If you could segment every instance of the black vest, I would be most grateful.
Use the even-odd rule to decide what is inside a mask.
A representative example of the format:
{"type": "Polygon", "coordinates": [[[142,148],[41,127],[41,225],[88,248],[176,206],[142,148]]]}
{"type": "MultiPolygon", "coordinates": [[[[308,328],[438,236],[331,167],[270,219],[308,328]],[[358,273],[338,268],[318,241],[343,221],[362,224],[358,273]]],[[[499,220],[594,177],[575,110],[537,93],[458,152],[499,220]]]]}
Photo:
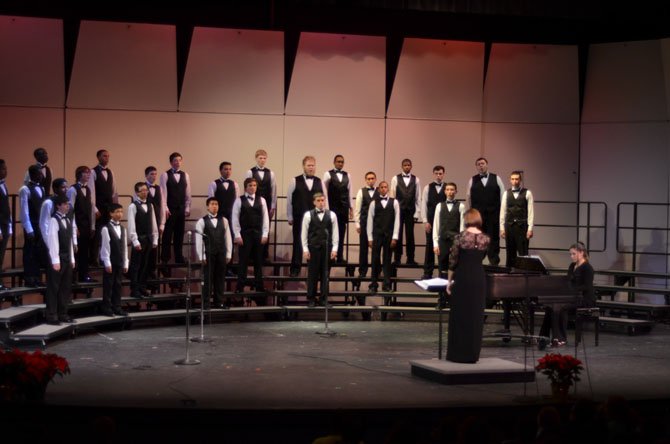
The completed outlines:
{"type": "Polygon", "coordinates": [[[11,212],[10,214],[9,197],[9,192],[7,189],[7,194],[0,190],[0,223],[3,227],[8,225],[10,220],[11,212]]]}
{"type": "Polygon", "coordinates": [[[470,192],[471,206],[481,212],[495,211],[499,212],[500,208],[500,189],[497,182],[497,176],[492,173],[488,173],[488,177],[486,186],[483,185],[480,175],[473,176],[471,188],[470,192]]]}
{"type": "Polygon", "coordinates": [[[114,229],[111,220],[107,225],[110,241],[110,261],[113,267],[123,267],[124,263],[122,251],[122,248],[125,248],[125,243],[124,241],[126,237],[125,232],[125,228],[120,224],[121,232],[121,237],[117,236],[116,232],[114,229]]]}
{"type": "Polygon", "coordinates": [[[314,208],[313,197],[315,193],[319,192],[323,193],[322,182],[316,175],[313,179],[313,185],[311,191],[308,189],[304,175],[300,175],[295,178],[295,189],[292,194],[292,206],[293,204],[292,212],[294,223],[300,223],[305,212],[314,208]]]}
{"type": "Polygon", "coordinates": [[[326,210],[324,212],[323,220],[319,220],[319,218],[315,208],[310,213],[311,220],[308,229],[308,244],[310,248],[315,248],[319,249],[325,246],[329,247],[332,242],[332,223],[330,213],[330,211],[326,210]]]}
{"type": "Polygon", "coordinates": [[[42,187],[42,196],[40,197],[36,191],[37,188],[42,186],[37,184],[30,182],[27,186],[30,192],[28,199],[28,213],[31,224],[33,228],[33,231],[39,233],[40,231],[39,220],[42,204],[46,198],[46,193],[42,187]]]}
{"type": "Polygon", "coordinates": [[[147,203],[150,203],[152,205],[155,215],[156,222],[157,226],[161,226],[161,214],[162,198],[161,189],[159,185],[148,185],[149,188],[152,188],[156,191],[153,197],[149,191],[147,197],[147,203]]]}
{"type": "Polygon", "coordinates": [[[454,202],[452,206],[452,210],[448,212],[448,207],[446,202],[441,203],[440,216],[440,223],[439,238],[452,239],[460,232],[460,202],[454,202]]]}
{"type": "Polygon", "coordinates": [[[518,198],[514,198],[514,194],[511,189],[507,190],[506,209],[505,222],[510,225],[517,222],[527,223],[528,215],[528,210],[527,189],[522,188],[519,193],[518,198]]]}
{"type": "Polygon", "coordinates": [[[108,168],[106,169],[107,173],[107,180],[102,173],[103,168],[99,165],[97,166],[93,168],[96,173],[95,183],[96,206],[101,214],[107,214],[108,212],[109,205],[113,203],[113,187],[114,181],[112,171],[108,168]]]}
{"type": "Polygon", "coordinates": [[[443,181],[440,193],[438,193],[435,182],[431,182],[428,186],[428,194],[426,207],[427,209],[427,222],[431,224],[433,223],[436,206],[441,203],[446,201],[446,196],[444,192],[445,185],[443,181]]]}
{"type": "Polygon", "coordinates": [[[67,217],[61,218],[60,214],[55,214],[54,217],[58,221],[59,227],[58,233],[59,243],[59,256],[61,264],[70,263],[72,262],[71,253],[71,248],[73,236],[73,226],[70,218],[66,216],[67,217]],[[62,224],[62,219],[66,219],[67,229],[64,228],[62,224]]]}
{"type": "Polygon", "coordinates": [[[233,180],[228,179],[228,189],[226,190],[223,183],[223,179],[220,178],[216,180],[216,190],[214,196],[219,204],[217,217],[225,216],[227,220],[231,220],[232,211],[232,207],[236,198],[235,187],[233,180]]]}
{"type": "Polygon", "coordinates": [[[76,191],[75,202],[74,207],[75,219],[79,230],[90,229],[92,222],[91,218],[92,214],[92,204],[91,191],[89,188],[86,197],[83,193],[81,183],[76,183],[74,187],[76,191]]]}
{"type": "Polygon", "coordinates": [[[228,224],[224,222],[223,218],[219,216],[217,218],[218,222],[216,227],[214,227],[208,215],[203,217],[204,225],[204,233],[209,239],[203,239],[203,241],[209,248],[208,254],[219,254],[224,255],[227,253],[226,248],[225,235],[228,228],[228,224]],[[207,244],[207,240],[209,240],[209,244],[207,244]]]}
{"type": "Polygon", "coordinates": [[[329,171],[330,176],[330,180],[328,184],[328,199],[329,205],[332,210],[348,210],[350,207],[349,180],[347,172],[341,171],[342,177],[342,181],[339,180],[335,168],[329,171]]]}
{"type": "Polygon", "coordinates": [[[409,185],[405,185],[402,173],[396,176],[397,183],[395,193],[395,194],[400,206],[400,210],[414,210],[416,205],[416,176],[412,175],[410,177],[409,185]]]}
{"type": "Polygon", "coordinates": [[[150,240],[152,235],[151,213],[153,210],[153,205],[147,201],[146,203],[147,207],[147,211],[144,210],[140,201],[133,201],[131,205],[136,206],[135,223],[135,228],[138,239],[141,242],[148,239],[150,240]]]}
{"type": "Polygon", "coordinates": [[[259,174],[259,170],[257,166],[251,167],[252,176],[257,182],[258,187],[256,195],[259,196],[259,195],[265,199],[269,210],[272,205],[272,201],[271,170],[268,168],[263,168],[264,174],[262,180],[259,174]]]}
{"type": "Polygon", "coordinates": [[[360,218],[360,223],[362,231],[367,229],[367,224],[369,208],[371,202],[379,198],[379,194],[377,189],[374,190],[372,198],[369,196],[368,187],[363,187],[361,192],[362,196],[362,200],[360,218]]]}
{"type": "Polygon", "coordinates": [[[179,182],[176,181],[173,170],[169,169],[167,172],[167,180],[166,184],[167,194],[167,207],[171,213],[177,213],[185,211],[186,191],[186,177],[183,171],[180,172],[180,178],[179,182]]]}
{"type": "Polygon", "coordinates": [[[241,196],[240,216],[239,214],[241,232],[250,231],[255,231],[262,232],[263,220],[263,216],[261,196],[255,195],[253,207],[250,205],[246,195],[241,196]]]}
{"type": "Polygon", "coordinates": [[[385,236],[390,239],[392,237],[395,220],[394,202],[394,198],[388,198],[387,204],[385,208],[381,205],[381,198],[378,196],[375,200],[375,212],[373,222],[373,238],[385,236]]]}

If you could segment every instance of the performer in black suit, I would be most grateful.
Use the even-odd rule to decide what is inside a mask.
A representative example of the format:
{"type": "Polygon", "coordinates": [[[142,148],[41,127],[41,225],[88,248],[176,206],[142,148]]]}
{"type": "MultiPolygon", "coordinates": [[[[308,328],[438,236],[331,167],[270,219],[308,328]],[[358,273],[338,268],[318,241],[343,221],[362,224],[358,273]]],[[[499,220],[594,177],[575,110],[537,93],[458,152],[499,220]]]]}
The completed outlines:
{"type": "Polygon", "coordinates": [[[122,274],[128,272],[127,233],[126,229],[120,223],[123,217],[123,209],[121,205],[116,203],[112,203],[107,207],[110,216],[110,220],[101,230],[101,239],[100,260],[104,267],[103,284],[102,314],[106,316],[127,316],[127,313],[121,307],[122,274]]]}
{"type": "Polygon", "coordinates": [[[79,282],[91,282],[95,281],[88,275],[91,243],[92,239],[95,234],[95,212],[92,201],[92,193],[88,186],[91,172],[90,168],[85,166],[80,166],[75,171],[76,183],[68,189],[67,194],[70,204],[74,209],[75,218],[77,226],[77,235],[78,249],[76,254],[77,274],[79,282]]]}
{"type": "Polygon", "coordinates": [[[337,215],[325,207],[325,196],[321,193],[315,193],[313,201],[315,208],[306,212],[303,217],[301,231],[301,240],[303,252],[303,257],[308,263],[307,299],[310,307],[315,306],[317,285],[321,280],[321,303],[326,304],[327,300],[323,299],[324,289],[323,275],[326,269],[330,270],[330,262],[326,256],[326,250],[330,248],[329,260],[337,259],[339,233],[337,215]]]}
{"type": "Polygon", "coordinates": [[[46,198],[46,192],[39,183],[43,177],[39,166],[35,165],[31,165],[28,171],[30,176],[30,180],[27,185],[22,186],[19,191],[19,198],[21,210],[21,223],[24,233],[23,260],[25,285],[29,287],[40,287],[45,285],[41,282],[40,269],[41,266],[46,267],[46,258],[45,245],[39,223],[41,206],[46,198]]]}
{"type": "Polygon", "coordinates": [[[394,254],[394,263],[400,264],[403,251],[403,227],[404,229],[405,246],[408,265],[417,265],[415,258],[414,222],[420,217],[421,193],[420,179],[411,173],[412,165],[411,159],[402,159],[402,172],[391,179],[390,195],[398,200],[400,207],[400,227],[398,242],[394,254]]]}
{"type": "MultiPolygon", "coordinates": [[[[36,165],[39,169],[41,173],[41,177],[38,182],[47,193],[47,198],[52,188],[52,173],[51,169],[47,164],[49,159],[48,154],[45,148],[35,148],[33,154],[36,161],[36,165]]],[[[29,171],[27,171],[24,177],[24,184],[28,184],[31,179],[30,178],[29,171]]]]}
{"type": "MultiPolygon", "coordinates": [[[[255,158],[256,164],[246,172],[245,178],[253,178],[257,180],[258,195],[264,198],[267,204],[270,224],[275,216],[277,205],[277,194],[275,173],[266,167],[268,153],[263,149],[258,149],[255,153],[255,158]]],[[[269,242],[263,245],[263,257],[266,261],[269,260],[269,242]]]]}
{"type": "Polygon", "coordinates": [[[161,261],[166,264],[170,259],[170,244],[172,243],[176,263],[186,263],[183,253],[183,240],[186,218],[190,216],[191,200],[190,176],[181,170],[182,158],[180,153],[174,152],[169,157],[171,168],[160,175],[160,185],[166,219],[161,248],[161,261]]]}
{"type": "Polygon", "coordinates": [[[369,293],[376,293],[378,286],[379,274],[382,267],[384,276],[382,287],[383,291],[392,291],[391,282],[391,267],[392,249],[396,247],[399,229],[399,216],[400,208],[397,200],[388,197],[388,182],[381,181],[378,188],[378,197],[370,205],[368,212],[367,230],[369,247],[372,248],[372,270],[371,283],[369,287],[369,293]]]}
{"type": "Polygon", "coordinates": [[[339,242],[337,254],[337,263],[346,263],[343,256],[344,248],[344,244],[348,222],[353,216],[353,209],[351,205],[351,183],[347,172],[343,170],[344,164],[344,157],[338,154],[334,158],[334,168],[324,174],[323,179],[323,186],[327,190],[328,200],[328,204],[330,211],[336,214],[338,225],[338,234],[339,242]]]}
{"type": "Polygon", "coordinates": [[[118,195],[116,185],[112,171],[108,166],[109,165],[110,153],[105,149],[99,149],[96,154],[98,165],[91,169],[89,184],[89,189],[93,191],[92,198],[92,204],[95,209],[95,215],[97,219],[95,223],[95,237],[91,247],[91,262],[97,263],[100,245],[100,236],[101,230],[110,220],[109,206],[113,203],[118,203],[118,195]]]}
{"type": "Polygon", "coordinates": [[[354,217],[357,231],[359,234],[359,277],[366,277],[368,269],[368,253],[369,249],[368,244],[367,228],[368,212],[370,203],[378,197],[378,193],[375,186],[377,178],[375,172],[368,171],[365,176],[366,186],[359,190],[356,197],[354,217]]]}
{"type": "MultiPolygon", "coordinates": [[[[6,162],[2,159],[0,159],[0,270],[4,269],[3,268],[4,257],[9,240],[13,234],[12,229],[12,220],[9,202],[9,194],[5,182],[7,175],[7,167],[6,162]]],[[[0,291],[7,289],[0,279],[0,291]]]]}
{"type": "Polygon", "coordinates": [[[135,196],[128,208],[128,239],[132,246],[129,270],[131,285],[131,296],[140,299],[149,294],[147,281],[150,273],[149,267],[150,259],[154,254],[158,244],[159,234],[155,217],[154,204],[148,201],[148,188],[146,182],[137,182],[134,186],[135,196]]]}
{"type": "Polygon", "coordinates": [[[506,267],[514,267],[517,255],[528,256],[529,241],[533,236],[534,214],[534,199],[531,191],[521,186],[522,182],[522,171],[513,171],[510,175],[510,180],[511,188],[505,191],[502,196],[500,214],[500,236],[506,240],[506,267]]]}
{"type": "Polygon", "coordinates": [[[443,202],[447,199],[443,189],[444,188],[443,179],[445,172],[445,168],[439,164],[433,167],[433,181],[425,186],[423,190],[421,202],[421,215],[424,223],[426,244],[423,275],[421,279],[428,279],[432,277],[435,262],[435,258],[433,240],[433,229],[432,225],[434,220],[435,209],[439,203],[443,202]]]}
{"type": "MultiPolygon", "coordinates": [[[[158,239],[159,243],[165,226],[165,208],[163,205],[162,195],[160,186],[156,183],[158,176],[156,167],[152,166],[145,167],[145,180],[148,190],[147,199],[147,203],[152,205],[158,230],[158,239]]],[[[157,279],[158,247],[150,251],[148,266],[148,279],[157,279]]],[[[152,288],[157,289],[157,286],[151,285],[152,288]]]]}
{"type": "MultiPolygon", "coordinates": [[[[269,218],[265,199],[257,194],[257,181],[251,177],[244,180],[245,193],[236,200],[232,210],[234,239],[239,248],[239,257],[238,280],[235,292],[240,293],[244,291],[248,262],[251,257],[254,267],[254,286],[258,292],[264,291],[262,276],[262,245],[268,242],[269,218]]],[[[258,300],[257,303],[262,303],[265,301],[258,300]]]]}
{"type": "Polygon", "coordinates": [[[289,225],[292,225],[293,243],[293,247],[290,271],[290,276],[295,277],[299,275],[301,266],[302,253],[301,236],[302,218],[306,211],[313,209],[313,197],[315,193],[320,192],[327,195],[320,179],[314,176],[316,169],[316,159],[312,156],[305,156],[302,162],[304,173],[292,179],[287,192],[287,217],[289,225]]]}
{"type": "Polygon", "coordinates": [[[202,288],[202,304],[205,309],[210,308],[210,299],[213,289],[213,308],[228,308],[230,304],[224,304],[223,300],[225,287],[226,267],[232,257],[232,240],[230,224],[226,218],[219,214],[219,204],[216,198],[210,197],[206,200],[207,214],[198,220],[195,227],[195,240],[197,257],[203,264],[202,270],[204,281],[202,288]]]}
{"type": "Polygon", "coordinates": [[[496,266],[500,263],[499,252],[500,251],[499,242],[500,235],[499,228],[499,221],[502,196],[505,187],[500,177],[495,174],[488,171],[488,162],[486,158],[481,157],[476,160],[475,164],[479,173],[472,177],[468,183],[467,200],[469,208],[477,209],[481,215],[482,219],[482,231],[490,237],[489,249],[487,253],[489,264],[496,266]]]}
{"type": "Polygon", "coordinates": [[[433,239],[434,251],[438,258],[438,268],[440,277],[446,278],[448,273],[448,266],[449,254],[455,237],[464,230],[464,220],[463,216],[465,212],[464,205],[455,200],[457,189],[456,183],[448,182],[444,185],[446,201],[441,203],[436,207],[433,225],[433,239]]]}

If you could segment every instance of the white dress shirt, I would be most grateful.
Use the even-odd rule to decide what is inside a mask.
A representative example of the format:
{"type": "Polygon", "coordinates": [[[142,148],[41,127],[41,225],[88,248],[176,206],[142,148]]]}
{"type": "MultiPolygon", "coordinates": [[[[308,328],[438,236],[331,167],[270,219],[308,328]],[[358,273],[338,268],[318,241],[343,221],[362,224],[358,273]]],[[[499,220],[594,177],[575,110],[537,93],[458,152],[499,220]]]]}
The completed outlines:
{"type": "MultiPolygon", "coordinates": [[[[274,171],[270,171],[270,177],[272,197],[272,201],[269,209],[272,210],[276,210],[277,204],[277,199],[276,182],[275,175],[274,171]]],[[[263,167],[263,170],[259,165],[255,166],[259,169],[258,174],[261,179],[264,179],[264,175],[268,170],[268,168],[263,167]]],[[[245,179],[253,177],[253,173],[250,168],[245,174],[245,179]]]]}
{"type": "MultiPolygon", "coordinates": [[[[128,237],[133,246],[136,247],[140,245],[136,227],[136,223],[137,205],[141,205],[144,211],[148,211],[148,205],[145,200],[144,202],[138,200],[135,195],[135,200],[128,206],[127,213],[127,227],[128,237]]],[[[151,232],[152,246],[157,248],[158,242],[159,234],[154,211],[152,210],[150,215],[151,223],[151,232]]]]}
{"type": "MultiPolygon", "coordinates": [[[[110,242],[111,236],[108,230],[108,226],[106,225],[101,228],[101,237],[100,258],[105,268],[112,267],[111,260],[111,251],[110,242]]],[[[121,238],[121,251],[123,262],[123,268],[127,270],[129,262],[128,258],[126,233],[122,231],[120,225],[110,221],[117,236],[121,238]]]]}
{"type": "MultiPolygon", "coordinates": [[[[232,211],[232,222],[234,239],[242,238],[241,237],[240,214],[242,197],[235,199],[232,211]]],[[[260,196],[254,196],[254,199],[261,199],[262,215],[263,220],[262,225],[262,231],[261,238],[267,238],[269,233],[269,215],[266,202],[264,198],[260,196]]],[[[245,193],[245,197],[252,197],[245,193]]],[[[251,205],[254,205],[250,202],[251,205]]]]}
{"type": "MultiPolygon", "coordinates": [[[[195,231],[195,235],[196,257],[201,261],[205,259],[206,254],[207,242],[202,240],[205,238],[200,234],[204,234],[205,230],[205,222],[203,218],[201,218],[196,222],[195,231]]],[[[224,225],[225,235],[226,259],[229,260],[232,258],[232,240],[230,232],[228,220],[224,217],[221,218],[224,225]]],[[[218,219],[216,214],[212,215],[209,211],[205,217],[209,217],[213,226],[216,228],[218,225],[218,219]]]]}
{"type": "MultiPolygon", "coordinates": [[[[33,233],[35,228],[32,225],[29,215],[29,200],[31,192],[29,187],[26,184],[19,189],[20,217],[21,224],[25,231],[29,234],[33,233]]],[[[43,188],[37,185],[36,190],[37,193],[41,198],[44,194],[43,188]]]]}
{"type": "MultiPolygon", "coordinates": [[[[2,193],[5,197],[6,199],[10,198],[7,196],[9,196],[4,178],[0,183],[0,193],[2,193]]],[[[2,227],[0,227],[0,233],[4,236],[11,236],[12,234],[12,216],[10,213],[9,222],[8,233],[6,233],[2,232],[2,227]]]]}
{"type": "MultiPolygon", "coordinates": [[[[532,231],[534,224],[534,200],[533,195],[531,191],[527,189],[526,192],[526,197],[528,206],[527,210],[528,214],[527,220],[528,226],[528,231],[532,231]]],[[[500,212],[500,231],[504,231],[505,229],[506,214],[507,208],[507,194],[510,190],[506,190],[502,196],[500,212]]],[[[521,189],[515,191],[512,190],[515,199],[518,198],[519,193],[521,189]]]]}
{"type": "MultiPolygon", "coordinates": [[[[220,179],[224,180],[223,185],[224,189],[228,190],[228,187],[232,185],[229,184],[233,184],[235,191],[235,196],[236,198],[240,196],[239,187],[237,182],[231,179],[224,179],[222,176],[220,179]]],[[[211,182],[208,187],[208,193],[207,197],[214,197],[217,189],[217,179],[211,182]]]]}
{"type": "MultiPolygon", "coordinates": [[[[50,259],[52,265],[60,264],[60,259],[59,250],[60,252],[59,238],[58,234],[61,229],[66,229],[67,227],[65,219],[68,219],[64,215],[56,214],[51,219],[50,223],[48,224],[49,228],[48,234],[45,239],[47,240],[46,242],[50,259]],[[59,215],[63,217],[63,219],[59,218],[59,215]]],[[[74,247],[76,244],[76,225],[73,219],[72,224],[72,241],[70,244],[70,254],[72,267],[75,265],[74,247]]]]}
{"type": "MultiPolygon", "coordinates": [[[[326,190],[328,189],[329,183],[332,179],[331,170],[324,173],[322,180],[322,187],[326,190]]],[[[348,197],[349,206],[346,208],[351,208],[351,180],[349,180],[347,184],[347,191],[349,198],[348,197]]],[[[340,183],[343,179],[343,172],[339,171],[335,173],[340,183]]],[[[328,202],[326,199],[326,204],[328,207],[328,202]]]]}
{"type": "MultiPolygon", "coordinates": [[[[377,201],[373,200],[370,204],[368,212],[367,229],[368,241],[373,241],[373,225],[376,205],[377,201]]],[[[394,211],[394,217],[393,232],[392,239],[397,240],[399,236],[399,230],[400,208],[397,199],[393,199],[394,211]]],[[[388,204],[388,199],[381,196],[380,203],[384,209],[388,204]]]]}
{"type": "MultiPolygon", "coordinates": [[[[363,203],[363,194],[364,190],[362,188],[357,192],[356,201],[355,199],[354,217],[355,225],[357,229],[363,228],[361,229],[367,230],[367,227],[361,227],[360,225],[361,215],[361,211],[363,203]]],[[[376,188],[370,188],[366,186],[364,191],[367,192],[370,198],[373,198],[376,188]]]]}
{"type": "MultiPolygon", "coordinates": [[[[428,220],[428,212],[427,208],[428,204],[429,189],[430,183],[424,187],[421,198],[421,215],[423,224],[434,222],[428,220]]],[[[436,191],[438,196],[444,192],[445,183],[441,182],[436,187],[436,191]]]]}
{"type": "MultiPolygon", "coordinates": [[[[95,167],[90,169],[90,175],[88,185],[88,187],[91,192],[91,200],[94,212],[98,212],[99,210],[96,205],[96,201],[95,182],[97,177],[97,173],[95,167]]],[[[113,180],[112,187],[112,199],[113,203],[118,203],[118,198],[117,185],[116,180],[113,180]]],[[[112,170],[105,166],[101,173],[105,179],[107,179],[108,171],[112,170]]]]}
{"type": "MultiPolygon", "coordinates": [[[[421,192],[420,179],[414,175],[415,179],[415,212],[413,217],[417,219],[421,219],[421,192]]],[[[398,183],[396,174],[391,180],[389,192],[390,197],[396,198],[396,190],[398,183]]],[[[410,182],[412,174],[405,175],[404,173],[401,173],[404,182],[407,187],[410,182]]]]}
{"type": "MultiPolygon", "coordinates": [[[[178,183],[182,180],[186,181],[185,197],[184,202],[185,207],[183,211],[190,213],[191,201],[191,186],[189,174],[181,170],[178,172],[174,172],[175,179],[178,183]]],[[[164,171],[160,176],[159,185],[160,185],[162,201],[162,209],[164,216],[168,208],[167,205],[167,197],[168,192],[167,189],[168,173],[164,171]]],[[[164,226],[164,217],[161,226],[164,226]]]]}
{"type": "MultiPolygon", "coordinates": [[[[440,217],[442,206],[441,204],[438,204],[436,208],[435,214],[433,222],[432,229],[433,245],[438,247],[440,224],[440,217]]],[[[464,220],[465,206],[462,202],[459,206],[460,220],[459,232],[461,232],[465,229],[464,224],[464,220]]],[[[445,202],[448,211],[452,211],[453,205],[457,203],[456,201],[451,202],[447,201],[445,202]]]]}
{"type": "MultiPolygon", "coordinates": [[[[331,223],[330,231],[331,237],[331,248],[333,253],[337,253],[339,240],[339,232],[337,224],[337,217],[335,213],[327,209],[320,213],[319,214],[317,209],[317,216],[321,222],[325,216],[326,212],[330,213],[331,223]]],[[[305,253],[309,252],[308,239],[309,226],[311,222],[311,209],[303,215],[301,230],[301,241],[304,254],[305,253]]]]}
{"type": "MultiPolygon", "coordinates": [[[[292,199],[296,186],[296,179],[297,178],[293,177],[289,185],[287,192],[287,220],[292,223],[293,221],[293,204],[292,199]]],[[[316,176],[309,178],[303,173],[303,177],[305,181],[307,188],[311,191],[314,183],[314,179],[316,176]]],[[[322,181],[322,193],[325,197],[326,207],[328,202],[327,190],[325,186],[324,187],[322,181]]]]}
{"type": "MultiPolygon", "coordinates": [[[[468,182],[466,196],[467,209],[472,208],[471,201],[471,190],[473,181],[471,176],[468,182]]],[[[502,203],[502,196],[505,190],[505,185],[504,185],[500,176],[496,175],[497,180],[496,181],[500,191],[500,197],[502,203]]],[[[482,183],[485,187],[488,182],[489,176],[487,172],[487,177],[482,179],[482,183]]]]}

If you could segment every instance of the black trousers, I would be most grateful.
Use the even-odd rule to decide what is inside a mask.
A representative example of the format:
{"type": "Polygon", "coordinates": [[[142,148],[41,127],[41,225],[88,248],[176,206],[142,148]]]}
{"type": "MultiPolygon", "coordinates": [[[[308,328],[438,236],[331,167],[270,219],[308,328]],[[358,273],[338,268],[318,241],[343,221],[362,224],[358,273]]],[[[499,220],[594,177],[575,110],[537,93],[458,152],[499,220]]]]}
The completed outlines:
{"type": "Polygon", "coordinates": [[[183,207],[174,210],[170,209],[171,215],[166,220],[162,239],[161,254],[161,261],[165,263],[169,261],[171,256],[170,249],[170,244],[173,247],[175,260],[177,262],[185,262],[183,254],[183,242],[185,226],[185,215],[183,207]]]}
{"type": "Polygon", "coordinates": [[[528,224],[524,223],[505,224],[506,255],[506,267],[514,267],[517,255],[525,256],[528,255],[529,241],[527,237],[528,224]]]}
{"type": "Polygon", "coordinates": [[[434,270],[435,262],[435,256],[433,243],[432,232],[430,233],[425,233],[425,240],[426,246],[425,250],[424,265],[423,274],[428,276],[432,276],[434,270]]]}
{"type": "Polygon", "coordinates": [[[398,239],[395,251],[394,260],[396,263],[400,263],[403,252],[403,247],[406,251],[407,261],[412,263],[415,259],[414,214],[414,209],[400,210],[399,231],[399,239],[398,239]]]}
{"type": "Polygon", "coordinates": [[[96,220],[95,227],[95,233],[93,237],[90,242],[89,249],[89,263],[95,264],[99,264],[99,257],[101,241],[101,231],[103,227],[107,225],[111,218],[109,214],[108,208],[108,204],[101,204],[98,206],[98,210],[101,214],[100,218],[96,220]]]}
{"type": "Polygon", "coordinates": [[[209,300],[212,295],[214,304],[222,304],[223,300],[225,288],[226,266],[226,255],[222,252],[211,254],[207,254],[207,261],[202,270],[203,271],[202,302],[205,307],[209,307],[209,300]]]}
{"type": "Polygon", "coordinates": [[[302,215],[299,217],[294,217],[292,228],[293,243],[292,248],[292,255],[290,269],[293,272],[300,272],[301,267],[302,263],[302,248],[301,235],[302,219],[302,215]]]}
{"type": "Polygon", "coordinates": [[[9,230],[9,224],[3,224],[2,226],[2,230],[3,236],[1,241],[0,239],[0,270],[3,270],[4,258],[9,240],[11,238],[7,234],[9,230]]]}
{"type": "Polygon", "coordinates": [[[29,284],[40,280],[40,267],[45,265],[45,259],[46,255],[45,246],[41,234],[38,229],[33,231],[33,236],[29,237],[24,229],[23,261],[24,269],[24,281],[29,284]]]}
{"type": "Polygon", "coordinates": [[[149,265],[151,256],[155,255],[155,251],[152,247],[151,238],[144,236],[139,236],[138,239],[142,251],[138,251],[133,247],[131,246],[132,249],[129,268],[131,296],[137,296],[141,294],[141,291],[147,289],[147,282],[149,275],[149,265]]]}
{"type": "Polygon", "coordinates": [[[116,310],[120,309],[121,295],[122,283],[123,267],[112,265],[112,270],[111,274],[106,271],[103,272],[103,295],[102,306],[103,310],[108,310],[112,309],[116,310]]]}
{"type": "Polygon", "coordinates": [[[344,209],[340,209],[334,210],[337,218],[338,229],[339,239],[338,244],[337,261],[341,263],[344,259],[344,245],[348,223],[349,217],[349,209],[348,208],[344,209]]]}
{"type": "Polygon", "coordinates": [[[440,250],[440,253],[438,257],[438,268],[440,277],[446,277],[448,272],[448,268],[449,256],[451,248],[453,244],[453,237],[448,236],[443,239],[441,236],[438,241],[438,245],[440,250]]]}
{"type": "Polygon", "coordinates": [[[251,258],[254,268],[254,285],[257,291],[263,291],[262,267],[263,259],[262,255],[263,251],[261,241],[261,232],[256,230],[241,230],[241,236],[244,244],[239,248],[239,264],[237,288],[241,290],[244,287],[247,274],[247,268],[251,258]]]}
{"type": "Polygon", "coordinates": [[[540,335],[548,337],[551,339],[556,339],[563,342],[567,342],[567,326],[569,309],[574,306],[571,304],[552,304],[544,307],[545,311],[545,315],[543,321],[540,331],[540,335]]]}
{"type": "Polygon", "coordinates": [[[75,259],[76,260],[78,281],[83,281],[89,274],[89,266],[90,252],[92,241],[92,237],[94,234],[90,226],[83,225],[81,226],[77,225],[79,233],[77,238],[78,248],[75,259]]]}
{"type": "Polygon", "coordinates": [[[71,290],[73,270],[72,262],[68,261],[61,261],[61,269],[56,272],[51,264],[47,268],[47,278],[46,305],[46,317],[48,321],[53,321],[67,317],[68,309],[68,304],[70,303],[72,294],[71,290]]]}
{"type": "Polygon", "coordinates": [[[360,223],[361,225],[361,231],[359,234],[359,241],[360,245],[359,250],[359,275],[363,277],[367,276],[369,261],[369,251],[367,231],[367,220],[361,219],[360,223]]]}
{"type": "Polygon", "coordinates": [[[390,279],[391,275],[391,259],[392,255],[391,248],[391,243],[392,237],[390,233],[378,236],[373,239],[372,248],[372,263],[371,288],[377,288],[377,282],[379,278],[380,269],[382,269],[384,277],[383,282],[383,287],[390,288],[391,283],[390,279]]]}
{"type": "Polygon", "coordinates": [[[499,255],[500,251],[500,238],[499,215],[499,206],[498,208],[485,210],[478,209],[481,214],[483,223],[482,226],[482,231],[490,237],[490,243],[487,252],[487,256],[490,264],[496,266],[500,263],[500,259],[499,255]]]}
{"type": "Polygon", "coordinates": [[[316,247],[309,246],[310,256],[308,263],[307,295],[307,300],[314,300],[317,293],[317,286],[318,282],[321,282],[321,294],[323,297],[324,290],[323,285],[324,268],[328,266],[328,273],[330,268],[330,248],[316,247]]]}

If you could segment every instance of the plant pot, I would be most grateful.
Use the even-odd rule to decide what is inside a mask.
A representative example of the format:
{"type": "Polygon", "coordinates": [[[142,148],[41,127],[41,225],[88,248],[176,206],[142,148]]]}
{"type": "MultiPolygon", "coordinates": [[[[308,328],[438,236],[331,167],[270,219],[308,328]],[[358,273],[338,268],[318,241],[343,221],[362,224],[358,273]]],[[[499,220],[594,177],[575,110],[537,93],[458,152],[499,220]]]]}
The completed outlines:
{"type": "Polygon", "coordinates": [[[22,393],[26,400],[31,401],[43,401],[45,397],[46,387],[47,389],[47,384],[33,384],[22,387],[22,393]]]}
{"type": "Polygon", "coordinates": [[[552,396],[556,399],[560,401],[566,401],[568,398],[571,385],[570,384],[553,382],[551,385],[552,392],[552,396]]]}

